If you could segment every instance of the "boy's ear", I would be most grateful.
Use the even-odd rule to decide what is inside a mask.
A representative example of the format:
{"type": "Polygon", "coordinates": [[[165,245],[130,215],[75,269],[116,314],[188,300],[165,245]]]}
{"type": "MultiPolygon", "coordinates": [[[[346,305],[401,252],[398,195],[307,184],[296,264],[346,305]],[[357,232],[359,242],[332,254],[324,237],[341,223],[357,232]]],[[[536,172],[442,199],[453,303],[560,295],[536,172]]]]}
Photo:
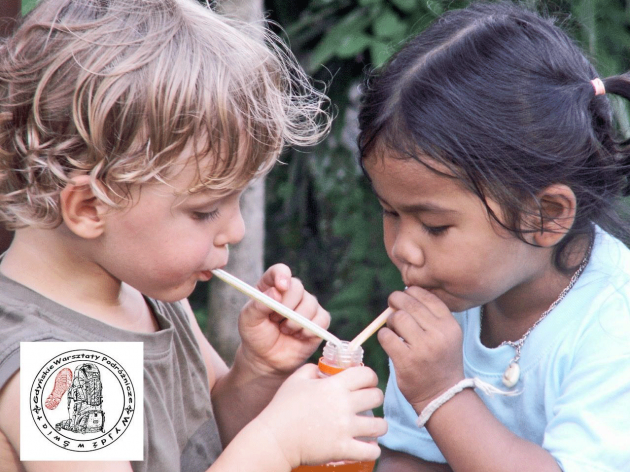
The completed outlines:
{"type": "Polygon", "coordinates": [[[104,220],[102,216],[106,205],[96,197],[90,185],[90,178],[86,175],[81,175],[72,178],[72,182],[68,183],[62,191],[60,195],[60,201],[62,218],[66,226],[76,235],[85,239],[94,239],[98,237],[103,233],[104,227],[104,220]]]}
{"type": "Polygon", "coordinates": [[[538,245],[544,247],[552,247],[560,241],[572,227],[576,216],[576,198],[574,193],[568,185],[560,184],[553,184],[539,193],[538,200],[540,205],[537,226],[538,230],[532,234],[533,242],[538,245]]]}

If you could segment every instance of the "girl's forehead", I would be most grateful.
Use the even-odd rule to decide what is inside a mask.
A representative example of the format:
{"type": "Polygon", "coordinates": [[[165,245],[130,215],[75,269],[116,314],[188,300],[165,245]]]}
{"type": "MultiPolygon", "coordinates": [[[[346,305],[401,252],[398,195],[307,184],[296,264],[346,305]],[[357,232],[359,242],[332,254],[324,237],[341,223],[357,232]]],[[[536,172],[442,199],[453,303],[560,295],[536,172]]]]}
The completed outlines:
{"type": "Polygon", "coordinates": [[[452,178],[448,178],[434,171],[421,163],[414,160],[408,159],[385,158],[366,162],[366,170],[370,178],[373,187],[379,196],[384,196],[387,194],[410,194],[408,196],[422,194],[430,194],[446,185],[453,185],[452,178]]]}
{"type": "Polygon", "coordinates": [[[386,173],[393,174],[397,174],[403,177],[410,173],[414,175],[421,174],[428,178],[435,177],[447,178],[457,180],[455,173],[446,165],[421,152],[417,152],[406,154],[395,151],[380,150],[371,154],[363,159],[363,164],[366,171],[371,179],[375,175],[386,173]]]}
{"type": "Polygon", "coordinates": [[[364,162],[364,166],[371,183],[373,190],[379,199],[383,202],[401,209],[408,208],[444,209],[455,210],[460,202],[464,200],[473,200],[477,203],[481,203],[477,195],[473,194],[462,181],[458,178],[445,165],[429,159],[419,161],[412,158],[406,158],[386,156],[368,158],[364,162]]]}

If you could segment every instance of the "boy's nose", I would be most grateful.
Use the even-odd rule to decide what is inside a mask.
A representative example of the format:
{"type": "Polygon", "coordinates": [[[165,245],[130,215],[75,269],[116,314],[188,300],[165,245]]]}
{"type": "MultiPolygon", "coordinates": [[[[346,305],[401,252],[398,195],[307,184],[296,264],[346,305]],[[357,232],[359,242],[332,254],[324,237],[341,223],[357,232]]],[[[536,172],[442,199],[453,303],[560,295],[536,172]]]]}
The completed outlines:
{"type": "Polygon", "coordinates": [[[226,239],[227,240],[226,244],[236,244],[242,240],[245,234],[245,225],[243,217],[239,206],[234,212],[227,223],[227,227],[225,231],[226,239]]]}
{"type": "Polygon", "coordinates": [[[236,244],[242,240],[245,234],[245,223],[240,209],[240,205],[236,204],[226,216],[222,227],[215,237],[215,246],[222,247],[231,244],[236,244]]]}
{"type": "Polygon", "coordinates": [[[239,207],[237,213],[234,217],[231,227],[229,244],[235,244],[241,241],[245,234],[245,225],[243,217],[239,207]]]}

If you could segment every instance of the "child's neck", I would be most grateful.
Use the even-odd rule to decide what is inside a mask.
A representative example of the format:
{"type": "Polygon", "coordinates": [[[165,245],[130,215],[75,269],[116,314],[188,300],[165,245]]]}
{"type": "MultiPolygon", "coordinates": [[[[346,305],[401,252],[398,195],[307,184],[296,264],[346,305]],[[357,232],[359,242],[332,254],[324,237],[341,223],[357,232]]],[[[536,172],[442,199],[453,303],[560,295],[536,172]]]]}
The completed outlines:
{"type": "Polygon", "coordinates": [[[140,292],[116,279],[90,260],[80,241],[68,246],[63,229],[45,230],[29,228],[17,231],[11,246],[0,263],[0,272],[9,278],[31,289],[61,305],[87,316],[119,328],[139,332],[153,332],[159,329],[157,322],[149,307],[140,292]]]}
{"type": "MultiPolygon", "coordinates": [[[[487,347],[496,347],[505,341],[517,341],[531,328],[558,298],[562,292],[570,283],[573,273],[566,274],[561,272],[550,264],[534,278],[507,292],[500,297],[484,306],[481,330],[481,342],[487,347]]],[[[572,267],[578,266],[584,258],[588,250],[588,243],[578,243],[567,264],[572,267]]]]}
{"type": "Polygon", "coordinates": [[[496,300],[485,305],[481,322],[481,342],[487,347],[496,347],[505,341],[517,341],[540,317],[549,307],[568,283],[569,278],[564,279],[552,280],[544,284],[533,284],[529,287],[520,289],[518,293],[507,294],[496,300]]]}

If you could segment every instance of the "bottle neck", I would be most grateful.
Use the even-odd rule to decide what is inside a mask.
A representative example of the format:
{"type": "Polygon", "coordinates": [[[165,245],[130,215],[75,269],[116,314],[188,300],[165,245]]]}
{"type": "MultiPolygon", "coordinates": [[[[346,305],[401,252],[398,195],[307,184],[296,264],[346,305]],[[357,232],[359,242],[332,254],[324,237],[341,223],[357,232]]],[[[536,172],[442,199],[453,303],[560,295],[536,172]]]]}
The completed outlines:
{"type": "Polygon", "coordinates": [[[329,342],[327,342],[323,350],[323,355],[319,361],[319,368],[322,373],[326,375],[333,375],[342,371],[350,367],[362,365],[363,356],[364,350],[360,347],[352,351],[348,349],[349,342],[345,341],[342,341],[341,345],[335,345],[329,342]]]}

